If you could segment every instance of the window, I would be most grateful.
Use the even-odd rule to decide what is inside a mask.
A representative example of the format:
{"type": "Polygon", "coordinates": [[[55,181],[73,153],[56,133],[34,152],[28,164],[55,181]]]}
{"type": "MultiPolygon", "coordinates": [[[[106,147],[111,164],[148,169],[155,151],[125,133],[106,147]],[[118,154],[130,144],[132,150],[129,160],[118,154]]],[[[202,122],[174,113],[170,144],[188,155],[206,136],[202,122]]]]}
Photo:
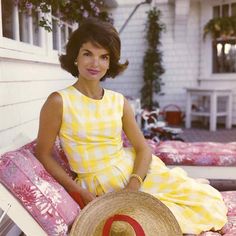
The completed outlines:
{"type": "Polygon", "coordinates": [[[59,16],[59,11],[54,11],[56,10],[52,9],[52,23],[53,41],[53,48],[54,50],[58,50],[59,52],[60,53],[65,51],[65,46],[68,38],[72,32],[73,26],[70,24],[59,19],[58,14],[59,16]]]}
{"type": "MultiPolygon", "coordinates": [[[[215,41],[212,43],[213,53],[213,73],[236,73],[236,37],[227,37],[224,39],[220,38],[215,41]]],[[[213,17],[215,18],[224,17],[235,16],[236,18],[236,2],[232,3],[226,4],[224,4],[216,6],[213,7],[213,17]]]]}
{"type": "Polygon", "coordinates": [[[52,17],[52,23],[53,41],[53,48],[54,50],[58,50],[60,52],[64,52],[65,50],[65,46],[67,42],[68,37],[69,37],[72,32],[73,27],[71,26],[73,25],[68,24],[65,22],[61,21],[57,18],[53,16],[52,17]]]}
{"type": "Polygon", "coordinates": [[[39,34],[40,34],[38,22],[39,22],[39,12],[34,10],[30,11],[27,13],[23,13],[18,11],[18,7],[13,2],[13,1],[6,0],[2,0],[1,2],[2,6],[2,19],[3,37],[9,38],[15,40],[27,43],[38,46],[42,45],[41,44],[39,34]]]}
{"type": "MultiPolygon", "coordinates": [[[[43,14],[39,11],[32,9],[25,13],[18,10],[18,6],[15,4],[13,0],[1,0],[2,14],[1,18],[2,26],[2,36],[6,38],[12,39],[16,41],[22,42],[39,47],[43,46],[43,38],[44,40],[43,34],[46,34],[46,32],[43,28],[39,26],[39,21],[42,15],[43,14]]],[[[73,29],[72,25],[65,22],[61,21],[56,13],[52,11],[52,48],[60,53],[64,51],[66,42],[73,29]]]]}
{"type": "Polygon", "coordinates": [[[213,59],[214,57],[213,64],[213,72],[216,73],[235,73],[236,71],[236,47],[235,40],[219,40],[213,47],[213,59]]]}
{"type": "Polygon", "coordinates": [[[232,16],[236,16],[236,3],[233,3],[231,6],[231,14],[232,16]]]}

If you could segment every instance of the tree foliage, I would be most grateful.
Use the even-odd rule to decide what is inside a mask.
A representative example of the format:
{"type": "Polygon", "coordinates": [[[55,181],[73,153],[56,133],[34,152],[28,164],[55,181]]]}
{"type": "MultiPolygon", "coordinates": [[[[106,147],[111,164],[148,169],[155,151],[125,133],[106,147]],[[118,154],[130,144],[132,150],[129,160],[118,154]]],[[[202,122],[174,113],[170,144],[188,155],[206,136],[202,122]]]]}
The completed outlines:
{"type": "Polygon", "coordinates": [[[161,12],[155,7],[148,11],[147,29],[147,33],[146,37],[148,45],[144,58],[143,63],[144,74],[143,76],[144,80],[144,84],[141,90],[142,98],[142,106],[151,110],[156,107],[160,107],[158,103],[153,101],[153,94],[161,94],[161,90],[162,82],[161,76],[165,71],[162,65],[162,53],[159,48],[161,44],[160,37],[161,39],[161,34],[165,29],[165,25],[162,23],[160,21],[161,12]]]}
{"type": "Polygon", "coordinates": [[[15,2],[19,7],[19,9],[23,12],[30,14],[30,12],[39,10],[40,9],[44,14],[40,20],[39,25],[43,27],[48,31],[50,31],[53,29],[51,28],[52,24],[46,15],[52,11],[53,15],[57,17],[61,20],[71,23],[77,22],[77,23],[81,22],[85,18],[91,16],[99,18],[99,19],[113,23],[113,21],[111,17],[106,11],[102,10],[104,6],[104,1],[102,0],[45,0],[15,0],[15,2]]]}

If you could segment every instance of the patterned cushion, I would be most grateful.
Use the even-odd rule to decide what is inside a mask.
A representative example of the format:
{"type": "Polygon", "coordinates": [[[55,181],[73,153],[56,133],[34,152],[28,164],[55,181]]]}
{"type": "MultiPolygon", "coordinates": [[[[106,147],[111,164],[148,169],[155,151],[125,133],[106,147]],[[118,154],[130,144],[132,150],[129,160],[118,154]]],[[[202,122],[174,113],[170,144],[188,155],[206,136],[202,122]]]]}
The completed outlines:
{"type": "Polygon", "coordinates": [[[222,234],[220,235],[235,236],[236,234],[236,216],[230,216],[228,217],[228,221],[227,223],[223,228],[221,231],[222,234]]]}
{"type": "Polygon", "coordinates": [[[228,213],[227,214],[228,216],[232,216],[236,217],[236,191],[224,191],[226,192],[222,192],[222,195],[225,203],[228,209],[228,213]]]}
{"type": "Polygon", "coordinates": [[[171,165],[186,165],[207,166],[236,166],[236,142],[226,143],[203,142],[189,143],[182,142],[178,141],[166,141],[158,144],[155,149],[155,154],[163,160],[166,164],[171,165]]]}
{"type": "MultiPolygon", "coordinates": [[[[69,227],[73,222],[80,210],[78,205],[74,201],[67,193],[61,185],[60,185],[52,178],[33,154],[34,153],[35,141],[34,141],[17,150],[6,153],[0,157],[0,182],[4,184],[32,215],[45,231],[49,235],[67,235],[69,227]]],[[[225,191],[227,192],[222,192],[223,198],[228,208],[228,221],[221,231],[217,232],[210,231],[202,233],[198,236],[219,236],[223,235],[232,236],[236,236],[236,191],[225,191]]],[[[53,147],[53,157],[55,158],[72,178],[73,174],[70,169],[64,153],[60,146],[58,139],[53,147]]],[[[153,141],[147,140],[154,152],[158,151],[158,147],[153,141]]],[[[186,144],[181,142],[180,144],[177,141],[177,147],[178,145],[186,144]]],[[[127,141],[125,146],[130,146],[127,141]]],[[[234,147],[236,143],[232,143],[234,147]]],[[[168,144],[168,141],[164,143],[168,144]]],[[[170,141],[172,146],[172,141],[170,141]]]]}
{"type": "MultiPolygon", "coordinates": [[[[32,142],[17,150],[8,152],[4,154],[0,157],[0,182],[8,188],[13,194],[29,212],[33,217],[41,226],[48,235],[67,235],[69,227],[73,222],[80,210],[78,205],[69,195],[62,186],[55,181],[48,173],[41,164],[35,157],[33,153],[35,142],[32,142]]],[[[57,142],[54,147],[53,154],[54,158],[62,165],[69,175],[72,175],[67,162],[63,158],[62,152],[57,142]]]]}

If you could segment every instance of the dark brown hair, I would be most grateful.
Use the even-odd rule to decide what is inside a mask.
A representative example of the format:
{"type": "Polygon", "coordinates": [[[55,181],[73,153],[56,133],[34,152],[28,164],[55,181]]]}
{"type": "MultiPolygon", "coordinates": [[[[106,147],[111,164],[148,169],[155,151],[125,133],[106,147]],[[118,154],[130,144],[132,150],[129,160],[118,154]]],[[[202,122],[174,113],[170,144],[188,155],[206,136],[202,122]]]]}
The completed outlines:
{"type": "Polygon", "coordinates": [[[79,72],[77,67],[74,63],[76,60],[80,49],[83,44],[87,42],[91,42],[95,45],[101,46],[107,50],[108,50],[110,57],[110,64],[109,68],[107,72],[101,80],[105,80],[108,76],[113,78],[122,72],[126,69],[128,65],[128,60],[123,64],[119,63],[120,57],[121,44],[120,39],[118,33],[112,24],[93,18],[88,18],[82,22],[78,29],[75,30],[70,37],[68,42],[66,46],[66,54],[59,57],[60,62],[62,68],[69,72],[74,76],[78,76],[79,72]]]}

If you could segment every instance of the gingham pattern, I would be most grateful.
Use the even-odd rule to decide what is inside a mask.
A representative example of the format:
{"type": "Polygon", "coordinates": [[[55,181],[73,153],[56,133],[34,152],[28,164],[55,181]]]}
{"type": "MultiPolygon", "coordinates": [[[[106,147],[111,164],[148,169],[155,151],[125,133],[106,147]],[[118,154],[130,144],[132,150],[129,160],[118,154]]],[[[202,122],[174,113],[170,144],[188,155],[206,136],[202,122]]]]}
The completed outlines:
{"type": "MultiPolygon", "coordinates": [[[[60,91],[59,92],[63,99],[63,119],[59,137],[60,136],[63,148],[67,156],[72,169],[78,174],[77,181],[81,186],[98,195],[124,188],[132,171],[135,154],[133,148],[123,148],[121,137],[123,108],[124,99],[121,94],[108,90],[104,90],[104,97],[100,100],[95,100],[85,96],[72,86],[60,91]]],[[[140,190],[149,193],[161,200],[172,211],[179,223],[183,233],[189,233],[196,234],[213,228],[216,230],[222,229],[227,220],[226,214],[227,210],[220,193],[207,184],[202,184],[188,177],[184,171],[180,168],[168,169],[162,161],[157,157],[153,156],[152,164],[145,180],[140,190]]]]}

